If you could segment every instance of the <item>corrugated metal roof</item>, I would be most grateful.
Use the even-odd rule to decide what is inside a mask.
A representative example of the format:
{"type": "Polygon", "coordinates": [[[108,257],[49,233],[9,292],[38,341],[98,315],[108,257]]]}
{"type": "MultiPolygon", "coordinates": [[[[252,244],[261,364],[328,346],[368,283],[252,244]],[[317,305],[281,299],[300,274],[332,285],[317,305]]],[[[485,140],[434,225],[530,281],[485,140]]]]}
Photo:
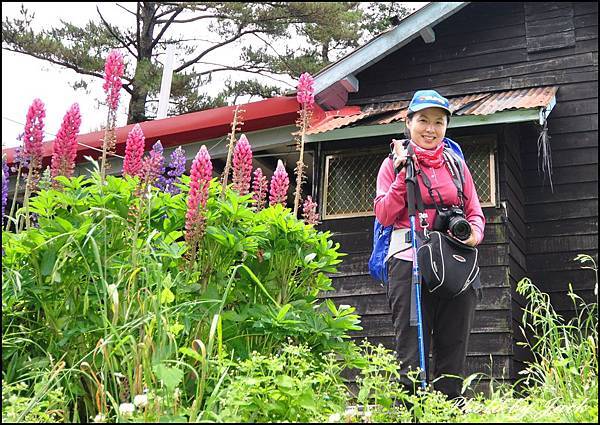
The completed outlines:
{"type": "MultiPolygon", "coordinates": [[[[450,108],[453,112],[453,116],[480,115],[490,115],[494,113],[511,109],[527,109],[548,106],[555,95],[558,88],[554,86],[496,92],[479,93],[451,98],[449,96],[450,108]]],[[[399,120],[405,121],[409,101],[397,101],[395,102],[375,103],[362,106],[361,112],[355,111],[350,115],[346,114],[339,114],[333,118],[313,123],[307,134],[317,134],[355,124],[373,125],[388,124],[399,120]],[[370,117],[375,119],[366,119],[370,117]]]]}

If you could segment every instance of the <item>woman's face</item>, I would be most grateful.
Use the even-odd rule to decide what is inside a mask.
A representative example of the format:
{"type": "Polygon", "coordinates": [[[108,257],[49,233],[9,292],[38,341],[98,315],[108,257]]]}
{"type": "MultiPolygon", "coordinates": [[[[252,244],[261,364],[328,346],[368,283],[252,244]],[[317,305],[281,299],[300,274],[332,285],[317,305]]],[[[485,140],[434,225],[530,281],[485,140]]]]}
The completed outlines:
{"type": "Polygon", "coordinates": [[[433,107],[424,109],[415,113],[411,119],[407,119],[406,124],[410,132],[411,138],[419,147],[426,149],[434,149],[443,141],[447,127],[447,119],[446,112],[442,109],[433,107]]]}

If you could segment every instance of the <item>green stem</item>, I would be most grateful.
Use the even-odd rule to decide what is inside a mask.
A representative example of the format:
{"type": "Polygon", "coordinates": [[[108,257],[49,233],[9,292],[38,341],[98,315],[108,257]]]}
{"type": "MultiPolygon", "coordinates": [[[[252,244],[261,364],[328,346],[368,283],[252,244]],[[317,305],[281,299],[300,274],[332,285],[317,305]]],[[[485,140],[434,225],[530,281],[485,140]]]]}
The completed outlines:
{"type": "MultiPolygon", "coordinates": [[[[9,217],[13,217],[14,212],[16,207],[16,202],[18,195],[19,187],[20,183],[20,179],[22,171],[22,166],[20,163],[18,170],[15,185],[15,189],[11,206],[9,217]]],[[[9,231],[11,223],[11,220],[7,220],[6,231],[9,231]]]]}

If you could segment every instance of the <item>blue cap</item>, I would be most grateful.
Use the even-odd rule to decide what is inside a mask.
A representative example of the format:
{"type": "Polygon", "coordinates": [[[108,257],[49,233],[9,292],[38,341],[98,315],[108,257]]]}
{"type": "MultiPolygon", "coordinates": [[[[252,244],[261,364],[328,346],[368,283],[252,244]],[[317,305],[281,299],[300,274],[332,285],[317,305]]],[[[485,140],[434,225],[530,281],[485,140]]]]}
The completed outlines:
{"type": "Polygon", "coordinates": [[[408,110],[412,112],[416,112],[422,110],[426,108],[435,107],[440,108],[446,110],[450,115],[451,113],[449,101],[434,90],[420,90],[415,93],[409,105],[408,110]]]}

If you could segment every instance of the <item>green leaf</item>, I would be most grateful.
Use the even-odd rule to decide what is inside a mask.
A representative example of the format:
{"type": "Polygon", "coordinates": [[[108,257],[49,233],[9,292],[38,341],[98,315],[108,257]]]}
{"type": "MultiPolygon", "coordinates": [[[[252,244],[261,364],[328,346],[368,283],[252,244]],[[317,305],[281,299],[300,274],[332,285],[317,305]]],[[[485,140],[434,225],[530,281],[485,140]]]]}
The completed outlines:
{"type": "Polygon", "coordinates": [[[279,375],[275,380],[275,384],[282,388],[290,389],[294,387],[294,383],[293,379],[286,375],[279,375]]]}
{"type": "Polygon", "coordinates": [[[291,307],[291,304],[288,303],[281,308],[276,318],[277,321],[279,321],[283,320],[285,316],[291,307]]]}
{"type": "Polygon", "coordinates": [[[163,304],[168,304],[172,303],[175,299],[175,297],[171,290],[167,287],[168,288],[164,288],[161,294],[160,302],[163,304]]]}
{"type": "Polygon", "coordinates": [[[158,364],[160,365],[156,365],[152,368],[157,378],[162,381],[165,386],[169,392],[174,391],[176,387],[180,384],[183,378],[184,374],[181,370],[175,367],[169,367],[162,364],[158,364]]]}
{"type": "Polygon", "coordinates": [[[45,251],[42,258],[41,267],[41,272],[42,276],[49,276],[53,269],[56,259],[56,252],[52,249],[48,249],[50,250],[45,251]]]}

